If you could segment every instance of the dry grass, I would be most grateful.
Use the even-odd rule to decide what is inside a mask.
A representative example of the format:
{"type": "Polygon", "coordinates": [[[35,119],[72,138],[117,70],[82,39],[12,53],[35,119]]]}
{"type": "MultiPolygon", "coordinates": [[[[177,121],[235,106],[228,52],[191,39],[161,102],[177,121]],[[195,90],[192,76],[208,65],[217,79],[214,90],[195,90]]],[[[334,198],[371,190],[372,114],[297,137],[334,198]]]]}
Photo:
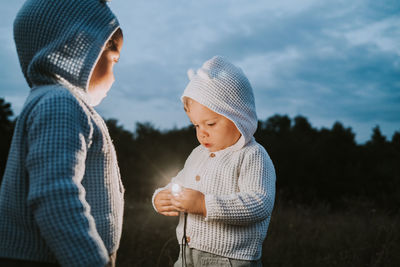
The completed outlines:
{"type": "MultiPolygon", "coordinates": [[[[371,210],[365,210],[354,207],[346,211],[332,212],[325,206],[310,207],[288,206],[281,203],[277,203],[271,222],[267,238],[263,248],[263,266],[282,266],[287,267],[298,266],[361,266],[400,266],[400,221],[399,216],[390,216],[382,212],[371,210]]],[[[128,205],[125,214],[124,231],[118,256],[118,266],[172,266],[178,255],[179,250],[175,236],[175,230],[177,218],[164,217],[154,212],[150,202],[128,205]]]]}

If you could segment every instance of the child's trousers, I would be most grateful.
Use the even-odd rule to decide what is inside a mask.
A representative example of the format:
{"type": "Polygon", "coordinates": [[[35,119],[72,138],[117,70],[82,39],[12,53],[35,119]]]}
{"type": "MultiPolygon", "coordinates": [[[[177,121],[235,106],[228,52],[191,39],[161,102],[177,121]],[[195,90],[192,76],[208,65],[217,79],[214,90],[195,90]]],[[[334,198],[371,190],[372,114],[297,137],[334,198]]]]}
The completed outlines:
{"type": "Polygon", "coordinates": [[[240,260],[228,258],[210,253],[202,251],[186,246],[186,266],[184,263],[182,266],[182,251],[180,251],[179,257],[177,261],[175,262],[174,267],[180,267],[184,266],[191,267],[223,267],[227,266],[232,267],[262,267],[261,259],[256,261],[240,260]]]}

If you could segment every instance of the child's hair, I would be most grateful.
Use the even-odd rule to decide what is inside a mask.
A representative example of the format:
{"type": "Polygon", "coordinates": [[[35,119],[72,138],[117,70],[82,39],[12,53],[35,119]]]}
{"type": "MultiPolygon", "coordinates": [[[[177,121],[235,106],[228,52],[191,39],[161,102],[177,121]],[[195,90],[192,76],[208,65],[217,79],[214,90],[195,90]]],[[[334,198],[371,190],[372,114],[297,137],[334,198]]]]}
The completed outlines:
{"type": "Polygon", "coordinates": [[[122,28],[118,28],[110,38],[107,43],[105,47],[105,50],[117,50],[117,41],[121,38],[123,38],[123,33],[121,29],[122,28]]]}
{"type": "Polygon", "coordinates": [[[188,97],[184,97],[186,96],[182,97],[183,104],[185,112],[189,112],[190,111],[189,106],[190,104],[191,106],[192,100],[192,99],[188,97]]]}

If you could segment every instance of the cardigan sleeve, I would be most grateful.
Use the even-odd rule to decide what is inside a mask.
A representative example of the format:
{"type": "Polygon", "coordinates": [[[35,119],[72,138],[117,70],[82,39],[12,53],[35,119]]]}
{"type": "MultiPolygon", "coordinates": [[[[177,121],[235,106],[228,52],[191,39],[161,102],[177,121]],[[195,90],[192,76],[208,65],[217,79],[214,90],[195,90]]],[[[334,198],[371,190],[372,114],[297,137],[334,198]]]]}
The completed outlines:
{"type": "Polygon", "coordinates": [[[108,253],[104,244],[97,231],[94,219],[90,212],[90,207],[85,198],[85,189],[81,184],[85,171],[85,163],[88,144],[90,140],[90,129],[89,118],[76,99],[67,92],[60,91],[56,92],[50,92],[43,97],[32,111],[27,127],[28,133],[28,152],[26,165],[29,176],[29,186],[28,203],[43,238],[62,266],[105,266],[109,259],[108,253]]]}
{"type": "Polygon", "coordinates": [[[207,212],[206,221],[220,221],[228,224],[241,225],[245,225],[260,221],[270,217],[273,209],[275,196],[275,182],[276,178],[273,164],[264,148],[260,147],[251,151],[245,156],[242,163],[238,180],[239,192],[227,195],[215,195],[209,194],[205,195],[205,203],[207,212]]]}

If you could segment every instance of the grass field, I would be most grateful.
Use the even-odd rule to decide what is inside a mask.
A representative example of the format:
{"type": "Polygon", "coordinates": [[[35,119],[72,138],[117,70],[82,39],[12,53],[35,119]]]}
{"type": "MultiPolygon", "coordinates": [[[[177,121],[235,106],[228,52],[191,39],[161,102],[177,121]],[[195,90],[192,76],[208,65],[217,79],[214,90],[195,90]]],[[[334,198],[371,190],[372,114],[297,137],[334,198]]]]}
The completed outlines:
{"type": "MultiPolygon", "coordinates": [[[[321,205],[306,207],[282,204],[277,201],[273,214],[267,237],[263,247],[263,266],[283,266],[287,267],[296,266],[322,266],[327,267],[332,266],[400,266],[400,216],[389,215],[384,212],[367,208],[357,204],[343,211],[331,211],[328,207],[321,205]]],[[[150,202],[135,204],[127,203],[125,213],[124,230],[118,255],[117,266],[172,266],[177,257],[179,250],[175,236],[177,217],[164,217],[154,212],[150,202]]]]}

